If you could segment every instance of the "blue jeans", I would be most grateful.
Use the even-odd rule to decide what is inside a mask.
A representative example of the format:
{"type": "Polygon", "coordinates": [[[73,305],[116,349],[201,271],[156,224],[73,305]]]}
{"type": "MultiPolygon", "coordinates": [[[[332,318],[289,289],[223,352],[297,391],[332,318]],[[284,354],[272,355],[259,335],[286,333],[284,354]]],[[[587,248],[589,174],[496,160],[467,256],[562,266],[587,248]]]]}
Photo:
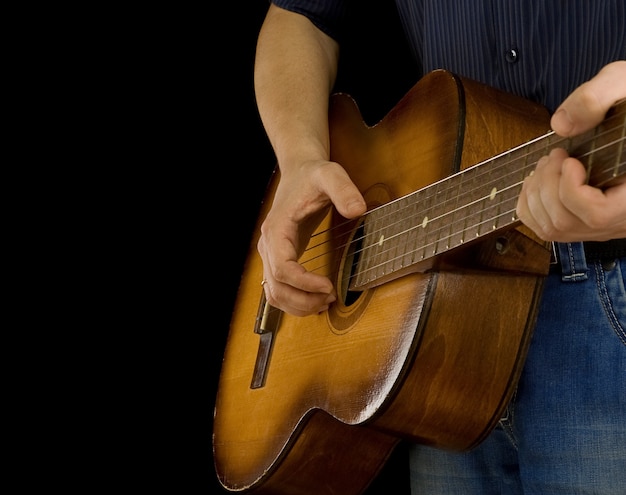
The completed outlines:
{"type": "Polygon", "coordinates": [[[582,244],[558,244],[562,266],[552,270],[546,281],[538,319],[523,373],[506,415],[486,440],[468,453],[449,452],[420,445],[410,446],[411,491],[413,495],[487,495],[494,494],[527,495],[626,494],[626,257],[611,263],[585,260],[582,244]]]}

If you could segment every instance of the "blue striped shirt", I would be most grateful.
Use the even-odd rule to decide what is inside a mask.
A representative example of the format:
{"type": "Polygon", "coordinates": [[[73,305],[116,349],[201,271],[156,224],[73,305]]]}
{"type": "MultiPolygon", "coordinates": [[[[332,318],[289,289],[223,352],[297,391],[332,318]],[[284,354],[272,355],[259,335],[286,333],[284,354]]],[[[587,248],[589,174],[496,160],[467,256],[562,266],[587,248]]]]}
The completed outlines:
{"type": "MultiPolygon", "coordinates": [[[[425,73],[438,68],[443,68],[541,103],[552,112],[573,89],[592,77],[610,61],[626,59],[626,0],[396,0],[398,12],[413,54],[425,73]]],[[[343,21],[351,8],[359,8],[359,0],[271,0],[278,6],[306,15],[323,31],[337,40],[341,40],[343,21]]]]}

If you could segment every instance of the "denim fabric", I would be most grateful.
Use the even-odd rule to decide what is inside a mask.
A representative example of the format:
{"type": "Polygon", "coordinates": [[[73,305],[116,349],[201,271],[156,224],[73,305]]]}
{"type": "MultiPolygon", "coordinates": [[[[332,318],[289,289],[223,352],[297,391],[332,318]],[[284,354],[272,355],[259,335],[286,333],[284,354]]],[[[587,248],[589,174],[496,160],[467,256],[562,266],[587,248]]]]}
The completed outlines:
{"type": "Polygon", "coordinates": [[[523,373],[506,415],[488,438],[471,452],[454,453],[423,446],[412,446],[410,450],[411,489],[414,495],[462,494],[467,495],[509,494],[514,495],[571,495],[584,494],[625,495],[626,488],[626,257],[616,261],[585,261],[582,244],[558,245],[560,262],[547,278],[537,323],[523,373]]]}

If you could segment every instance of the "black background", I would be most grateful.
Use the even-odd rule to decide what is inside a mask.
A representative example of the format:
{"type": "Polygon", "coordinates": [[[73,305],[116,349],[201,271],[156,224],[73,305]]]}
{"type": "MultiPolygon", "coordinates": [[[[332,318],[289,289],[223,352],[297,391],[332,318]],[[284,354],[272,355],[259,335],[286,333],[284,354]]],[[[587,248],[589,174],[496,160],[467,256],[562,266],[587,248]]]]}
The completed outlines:
{"type": "MultiPolygon", "coordinates": [[[[256,111],[253,89],[253,68],[256,39],[268,5],[265,0],[246,0],[222,5],[218,21],[223,19],[226,35],[219,37],[219,46],[212,46],[208,53],[217,55],[203,61],[217,77],[211,77],[211,119],[216,120],[222,134],[217,136],[216,147],[226,148],[222,163],[218,163],[219,181],[216,188],[225,187],[225,193],[234,195],[225,208],[231,212],[223,214],[218,223],[221,237],[229,240],[219,251],[219,265],[210,269],[208,280],[202,282],[203,289],[219,287],[217,299],[212,295],[207,313],[201,315],[199,332],[207,332],[208,339],[199,338],[200,349],[194,349],[199,365],[190,370],[200,402],[200,429],[184,430],[194,437],[190,441],[199,448],[198,463],[192,462],[183,470],[186,476],[198,480],[198,493],[226,493],[216,479],[211,451],[211,423],[220,367],[233,304],[258,212],[275,160],[256,111]]],[[[343,48],[337,89],[351,94],[357,102],[365,121],[372,125],[385,115],[416,80],[417,70],[410,60],[392,2],[368,0],[357,3],[362,7],[360,17],[351,24],[352,32],[343,48]]],[[[408,493],[408,472],[406,456],[400,446],[366,495],[389,493],[391,484],[395,494],[408,493]]]]}

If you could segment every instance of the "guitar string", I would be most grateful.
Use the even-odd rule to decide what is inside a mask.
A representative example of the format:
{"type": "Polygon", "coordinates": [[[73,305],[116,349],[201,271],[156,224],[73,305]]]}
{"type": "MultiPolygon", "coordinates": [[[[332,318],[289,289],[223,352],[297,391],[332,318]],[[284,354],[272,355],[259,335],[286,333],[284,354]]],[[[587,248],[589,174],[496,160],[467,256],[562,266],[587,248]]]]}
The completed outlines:
{"type": "MultiPolygon", "coordinates": [[[[439,195],[449,192],[454,185],[453,180],[457,176],[467,175],[477,169],[491,176],[500,169],[509,166],[520,158],[525,158],[539,152],[543,154],[547,146],[537,149],[532,150],[525,155],[518,157],[513,161],[504,162],[500,167],[482,170],[481,166],[489,162],[494,162],[504,157],[509,156],[520,150],[524,150],[534,144],[542,144],[551,137],[557,136],[552,131],[529,142],[500,154],[496,156],[472,166],[427,186],[402,197],[393,200],[364,214],[363,217],[374,215],[379,210],[383,208],[388,208],[393,204],[405,200],[410,197],[416,195],[445,183],[453,184],[451,188],[445,189],[438,191],[439,195]]],[[[317,232],[311,238],[313,241],[315,237],[325,235],[334,230],[343,228],[345,224],[353,222],[353,220],[347,220],[336,225],[328,230],[317,232]]],[[[597,134],[588,139],[577,144],[581,147],[592,142],[607,133],[614,132],[610,129],[603,134],[597,134]]],[[[547,144],[556,147],[566,141],[572,142],[575,138],[559,138],[556,142],[547,144]]],[[[313,249],[320,246],[309,244],[309,248],[313,249]]],[[[603,172],[610,172],[613,168],[612,165],[603,172]]],[[[604,122],[608,122],[612,119],[608,119],[604,122]]],[[[582,158],[587,155],[581,155],[580,158],[582,158]]],[[[612,118],[619,117],[618,115],[612,118]]]]}
{"type": "MultiPolygon", "coordinates": [[[[549,141],[554,132],[550,132],[545,135],[540,137],[535,140],[503,153],[499,155],[459,172],[459,174],[464,173],[473,168],[476,168],[485,163],[492,162],[499,159],[503,156],[510,156],[516,152],[516,150],[521,148],[525,149],[529,148],[533,143],[545,140],[549,141]]],[[[338,229],[344,229],[348,226],[355,224],[355,220],[346,220],[331,228],[324,231],[315,233],[309,242],[309,246],[302,255],[304,255],[309,252],[314,248],[321,248],[322,245],[330,242],[325,240],[315,246],[311,246],[311,242],[317,237],[323,235],[327,236],[330,234],[332,238],[332,233],[338,229]]],[[[311,263],[321,256],[327,256],[334,251],[335,253],[346,248],[346,244],[342,246],[338,246],[323,255],[318,255],[308,260],[301,261],[303,266],[311,263]]],[[[617,141],[620,142],[624,141],[624,129],[626,129],[626,118],[623,117],[624,112],[624,108],[622,108],[621,113],[617,113],[610,119],[606,119],[602,124],[606,124],[614,118],[624,118],[624,121],[622,125],[622,138],[617,141]]],[[[626,162],[622,162],[606,169],[605,172],[608,172],[614,170],[613,176],[620,175],[623,173],[623,167],[626,167],[626,162]]],[[[526,158],[537,152],[537,150],[532,150],[521,157],[517,157],[504,163],[498,168],[507,166],[521,158],[526,158]]],[[[577,144],[580,148],[598,139],[599,135],[595,135],[577,144]]],[[[327,268],[327,265],[319,266],[309,271],[319,271],[327,268]]],[[[382,205],[382,206],[365,214],[360,218],[362,218],[387,205],[382,205]]],[[[272,306],[269,306],[269,312],[273,313],[280,310],[272,306]]],[[[345,284],[352,274],[348,274],[340,283],[345,284]]],[[[581,160],[584,156],[592,154],[592,151],[580,156],[581,160]]],[[[406,196],[410,196],[419,193],[419,190],[406,196]]],[[[332,273],[327,275],[332,278],[334,276],[332,273]]],[[[403,198],[399,198],[393,201],[400,201],[403,198]]],[[[625,100],[620,103],[623,107],[625,100]]],[[[621,153],[623,154],[624,148],[622,147],[621,153]]],[[[428,185],[425,190],[433,185],[428,185]]],[[[572,140],[567,139],[571,144],[572,140]]],[[[610,130],[606,132],[614,132],[610,130]]],[[[559,145],[562,141],[558,141],[559,145]]],[[[553,147],[557,147],[556,143],[553,147]]]]}
{"type": "MultiPolygon", "coordinates": [[[[520,147],[510,150],[490,159],[468,168],[454,175],[458,175],[466,174],[469,172],[474,172],[481,165],[488,162],[493,162],[504,157],[512,155],[521,148],[527,148],[536,141],[544,141],[555,134],[551,132],[545,135],[540,137],[535,140],[525,144],[520,147]]],[[[512,163],[518,162],[542,150],[532,150],[529,152],[520,156],[514,156],[512,160],[505,162],[495,169],[485,170],[483,175],[489,174],[491,178],[494,174],[494,171],[498,168],[508,167],[512,163]]],[[[476,227],[478,229],[481,225],[503,217],[515,211],[515,209],[511,209],[500,213],[496,216],[488,218],[476,224],[464,229],[466,231],[476,227]]],[[[625,139],[621,138],[600,148],[598,148],[579,156],[581,159],[610,146],[614,146],[625,139]]],[[[451,211],[440,217],[429,220],[429,223],[433,223],[442,217],[468,207],[477,202],[484,201],[487,197],[482,197],[468,205],[464,205],[460,208],[451,211]]],[[[352,223],[355,221],[346,221],[339,225],[337,225],[328,230],[316,233],[314,237],[321,235],[326,235],[348,223],[352,223]]],[[[393,201],[399,201],[404,200],[409,196],[415,195],[438,184],[435,183],[401,198],[393,201]]],[[[583,146],[603,136],[597,134],[590,137],[588,140],[578,143],[578,146],[583,146]]],[[[321,256],[324,256],[329,253],[323,253],[325,254],[320,254],[306,260],[302,261],[303,265],[311,263],[321,256]]],[[[310,251],[313,249],[317,248],[331,241],[326,240],[318,244],[309,247],[306,251],[310,251]]],[[[548,143],[548,145],[552,144],[555,147],[565,141],[572,141],[568,138],[561,138],[555,142],[557,143],[548,143]]],[[[420,248],[425,248],[433,246],[442,241],[439,239],[433,243],[430,243],[424,246],[420,246],[420,248]]],[[[603,171],[611,174],[616,167],[612,165],[603,171]]],[[[434,232],[429,232],[431,236],[450,226],[445,225],[434,232]]],[[[456,189],[456,187],[452,187],[438,192],[440,194],[451,191],[449,189],[456,189]]],[[[345,249],[345,245],[334,247],[333,251],[345,249]]],[[[366,213],[363,217],[370,215],[380,208],[377,208],[366,213]]],[[[325,265],[316,267],[313,271],[319,271],[326,267],[325,265]]],[[[458,231],[460,232],[448,234],[448,239],[462,232],[464,231],[458,231]]],[[[489,208],[501,207],[502,203],[496,203],[489,208]]],[[[523,181],[522,181],[508,187],[511,188],[518,187],[523,181]]],[[[438,182],[445,182],[453,177],[451,176],[438,182]]],[[[403,258],[412,253],[410,252],[401,254],[403,258]]],[[[519,174],[521,170],[517,169],[512,173],[519,174]]],[[[480,179],[480,175],[473,178],[474,182],[478,179],[480,179]]],[[[354,239],[350,242],[358,242],[360,239],[354,239]]],[[[388,207],[390,203],[387,203],[381,207],[388,207]]],[[[484,188],[488,186],[481,184],[480,188],[484,188]]],[[[373,270],[377,268],[376,266],[368,269],[369,270],[373,270]]],[[[394,235],[401,235],[406,232],[401,232],[394,235]]],[[[389,225],[385,225],[385,229],[389,229],[389,225]]],[[[390,264],[389,260],[382,264],[390,264]]],[[[614,132],[614,130],[610,130],[605,133],[614,132]]],[[[498,194],[502,195],[502,191],[498,191],[498,194]]],[[[421,226],[415,226],[411,228],[417,228],[421,226]]],[[[448,245],[444,251],[449,249],[448,245]]],[[[382,255],[385,251],[378,253],[382,255]]],[[[437,254],[434,249],[433,254],[437,254]]],[[[459,200],[456,196],[454,199],[459,200]]],[[[496,180],[500,180],[500,178],[496,178],[496,180]]],[[[398,222],[402,222],[405,220],[401,220],[398,222]]],[[[531,164],[534,165],[536,161],[531,164]]],[[[469,193],[462,193],[466,195],[469,193]]],[[[394,211],[392,215],[396,214],[394,211]]]]}
{"type": "MultiPolygon", "coordinates": [[[[471,174],[477,172],[485,172],[481,175],[474,177],[474,181],[488,174],[490,178],[495,176],[496,180],[500,180],[500,176],[496,176],[497,172],[503,168],[511,167],[510,165],[526,159],[536,153],[540,153],[544,154],[546,148],[551,144],[555,147],[570,139],[562,138],[554,143],[549,143],[540,149],[532,150],[524,155],[511,157],[514,159],[502,163],[495,168],[487,169],[483,170],[481,166],[490,162],[495,162],[499,160],[503,157],[510,157],[520,150],[519,147],[508,151],[452,175],[407,195],[391,201],[364,214],[362,218],[367,216],[371,216],[381,209],[388,208],[394,203],[400,202],[412,196],[416,196],[428,190],[433,190],[438,186],[442,184],[452,184],[450,188],[437,191],[440,196],[444,194],[457,189],[453,179],[471,174]]],[[[343,228],[346,224],[353,223],[355,220],[348,220],[340,223],[330,229],[318,232],[312,236],[312,240],[316,237],[324,235],[335,230],[343,228]]],[[[555,135],[553,131],[530,142],[529,144],[542,143],[555,135]]],[[[309,250],[320,247],[324,243],[329,241],[323,241],[319,244],[309,245],[309,250]]],[[[597,135],[592,138],[579,144],[583,146],[600,137],[597,135]]],[[[610,166],[600,173],[604,173],[612,171],[614,167],[610,166]]],[[[592,153],[588,152],[578,158],[584,158],[592,153]]],[[[520,173],[519,167],[512,173],[520,173]]],[[[523,147],[530,147],[526,143],[523,147]]],[[[395,216],[395,212],[390,214],[395,216]]],[[[486,187],[484,184],[480,187],[486,187]]],[[[533,166],[536,162],[531,163],[533,166]]],[[[593,153],[597,151],[593,149],[593,153]]],[[[383,216],[380,220],[384,220],[383,216]]],[[[346,246],[338,246],[341,248],[346,246]]]]}
{"type": "MultiPolygon", "coordinates": [[[[497,216],[493,217],[488,217],[487,219],[480,222],[479,223],[465,228],[465,231],[469,231],[469,230],[482,224],[487,223],[495,219],[502,218],[500,217],[506,216],[507,213],[510,213],[514,210],[508,210],[510,211],[501,213],[497,216]]],[[[302,262],[305,263],[312,262],[315,258],[319,258],[320,256],[324,256],[325,253],[304,261],[302,262]]],[[[611,165],[609,168],[605,169],[605,172],[608,171],[612,174],[615,169],[615,165],[611,165]]],[[[345,248],[345,245],[339,246],[335,249],[341,249],[345,248]]],[[[609,144],[614,146],[618,141],[623,141],[623,137],[622,139],[615,142],[609,144]]],[[[501,203],[497,203],[492,206],[496,207],[501,206],[501,203]]],[[[436,231],[434,232],[430,231],[431,236],[438,232],[436,231]]],[[[516,157],[516,160],[518,160],[525,157],[523,156],[521,157],[516,157]]],[[[449,238],[456,234],[454,233],[448,235],[449,238]]],[[[428,223],[434,223],[435,219],[433,219],[428,223]]],[[[324,268],[323,266],[321,267],[317,267],[316,270],[324,268]]],[[[357,242],[360,240],[356,239],[351,242],[357,242]]],[[[404,253],[403,256],[405,256],[411,253],[404,253]]],[[[599,149],[593,150],[594,153],[601,148],[597,148],[599,149]]],[[[432,243],[425,246],[426,247],[433,245],[432,243]]],[[[586,155],[582,155],[578,158],[582,158],[586,155]]],[[[483,200],[484,202],[484,197],[477,201],[483,200]]],[[[438,237],[437,243],[441,241],[438,237]]],[[[605,148],[610,145],[606,145],[602,148],[605,148]]],[[[388,229],[388,225],[386,225],[385,228],[388,229]]],[[[445,226],[441,228],[446,228],[449,226],[445,226]]],[[[401,231],[398,235],[402,235],[401,231]]],[[[443,229],[438,229],[439,232],[443,229]]],[[[456,233],[457,234],[463,231],[461,231],[456,233]]],[[[319,247],[321,244],[316,245],[319,247]]],[[[391,213],[395,215],[395,212],[391,213]]],[[[436,254],[434,250],[433,254],[436,254]]],[[[405,220],[400,220],[401,222],[405,220]]],[[[585,154],[589,155],[590,153],[585,154]]],[[[468,170],[470,169],[466,169],[466,171],[468,170]]],[[[519,185],[520,183],[516,184],[519,185]]],[[[510,186],[513,187],[515,186],[510,186]]],[[[414,194],[416,193],[411,193],[414,194]]],[[[403,198],[398,198],[401,199],[403,198]]],[[[388,205],[383,205],[386,206],[388,205]]],[[[370,235],[372,234],[367,234],[370,235]]],[[[329,241],[324,241],[327,242],[329,241]]]]}
{"type": "MultiPolygon", "coordinates": [[[[437,248],[442,239],[438,238],[437,240],[419,246],[419,248],[411,250],[393,258],[388,259],[376,265],[372,266],[360,271],[360,273],[365,273],[377,270],[381,267],[392,265],[395,261],[403,259],[418,252],[425,251],[431,247],[433,252],[428,255],[422,253],[417,263],[413,257],[410,263],[397,267],[393,267],[392,273],[401,269],[429,259],[437,255],[440,255],[456,247],[469,244],[474,239],[462,240],[455,245],[446,244],[445,248],[437,250],[437,248]]],[[[491,230],[480,232],[480,226],[491,223],[493,221],[509,215],[514,219],[511,223],[500,228],[500,229],[513,227],[518,223],[522,223],[514,217],[516,209],[512,208],[492,217],[473,225],[477,228],[476,239],[487,234],[496,232],[499,228],[492,228],[491,230]]],[[[619,164],[620,170],[623,169],[626,173],[626,161],[619,164]]],[[[389,252],[392,248],[377,254],[381,256],[389,252]]],[[[405,233],[402,232],[395,235],[402,235],[405,233]]],[[[449,235],[449,239],[455,235],[449,235]]],[[[438,229],[442,231],[445,227],[438,229]]],[[[386,241],[390,240],[387,237],[386,241]]],[[[352,277],[351,274],[348,278],[352,277]]]]}
{"type": "MultiPolygon", "coordinates": [[[[480,220],[476,223],[459,231],[450,231],[446,238],[440,235],[444,230],[448,230],[448,224],[424,233],[421,237],[435,237],[434,241],[427,242],[412,250],[373,266],[369,267],[360,273],[376,271],[381,267],[391,265],[396,261],[418,253],[418,251],[422,253],[418,261],[428,259],[437,254],[441,254],[447,251],[452,247],[457,247],[474,240],[463,235],[455,246],[446,245],[443,249],[438,246],[445,240],[449,241],[462,234],[475,232],[475,239],[487,234],[497,231],[497,221],[510,216],[510,222],[500,227],[500,229],[519,222],[515,214],[515,209],[518,194],[495,204],[489,203],[489,208],[479,211],[480,220]],[[512,203],[513,207],[508,210],[499,211],[497,215],[485,216],[491,210],[502,207],[512,203]],[[486,225],[490,225],[492,228],[482,229],[486,225]],[[431,254],[426,255],[429,249],[431,254]]],[[[442,222],[446,216],[470,207],[474,204],[487,200],[488,196],[484,196],[469,204],[457,209],[434,218],[429,223],[433,224],[442,222]]],[[[390,248],[376,254],[381,257],[398,247],[390,244],[390,248]]],[[[406,235],[406,232],[400,232],[385,239],[385,243],[389,242],[394,237],[406,235]]],[[[523,180],[510,187],[520,191],[523,180]]],[[[414,256],[409,264],[415,264],[414,256]]],[[[404,268],[400,266],[392,271],[404,268]]],[[[419,226],[410,229],[420,228],[419,226]]],[[[419,238],[423,241],[427,240],[419,238]]]]}
{"type": "MultiPolygon", "coordinates": [[[[422,247],[434,247],[433,254],[436,254],[436,246],[441,240],[454,237],[459,234],[469,231],[477,230],[477,237],[480,233],[480,228],[482,225],[489,224],[515,211],[515,208],[489,216],[475,224],[471,225],[463,230],[451,233],[445,237],[440,235],[437,235],[437,240],[422,247]]],[[[490,194],[478,197],[467,203],[462,204],[462,206],[449,210],[442,209],[444,213],[428,220],[429,225],[443,220],[448,216],[459,212],[490,199],[490,194]]],[[[482,215],[511,202],[517,202],[517,195],[506,198],[503,202],[495,202],[489,201],[488,207],[476,212],[482,215]]],[[[507,190],[520,190],[523,180],[496,191],[498,196],[503,196],[507,190]]],[[[385,238],[385,243],[396,237],[404,235],[409,231],[421,228],[421,225],[415,225],[407,229],[396,233],[391,236],[385,238]]],[[[615,146],[625,138],[623,138],[596,149],[595,148],[594,153],[615,146]]],[[[428,233],[432,235],[438,234],[449,227],[449,225],[446,225],[428,233]]],[[[377,230],[367,235],[378,235],[383,229],[389,231],[389,227],[386,225],[381,229],[377,230]]],[[[488,190],[493,182],[477,188],[476,190],[488,190]]],[[[458,197],[442,203],[442,206],[454,200],[458,200],[458,197]]],[[[611,167],[604,170],[612,170],[616,167],[612,164],[611,167]]],[[[514,223],[517,219],[512,216],[510,221],[514,223]]],[[[495,223],[490,230],[497,230],[495,223]]],[[[403,220],[394,223],[404,223],[403,220]]],[[[466,196],[465,191],[462,195],[466,196]]],[[[463,240],[459,244],[463,244],[463,240]]]]}

